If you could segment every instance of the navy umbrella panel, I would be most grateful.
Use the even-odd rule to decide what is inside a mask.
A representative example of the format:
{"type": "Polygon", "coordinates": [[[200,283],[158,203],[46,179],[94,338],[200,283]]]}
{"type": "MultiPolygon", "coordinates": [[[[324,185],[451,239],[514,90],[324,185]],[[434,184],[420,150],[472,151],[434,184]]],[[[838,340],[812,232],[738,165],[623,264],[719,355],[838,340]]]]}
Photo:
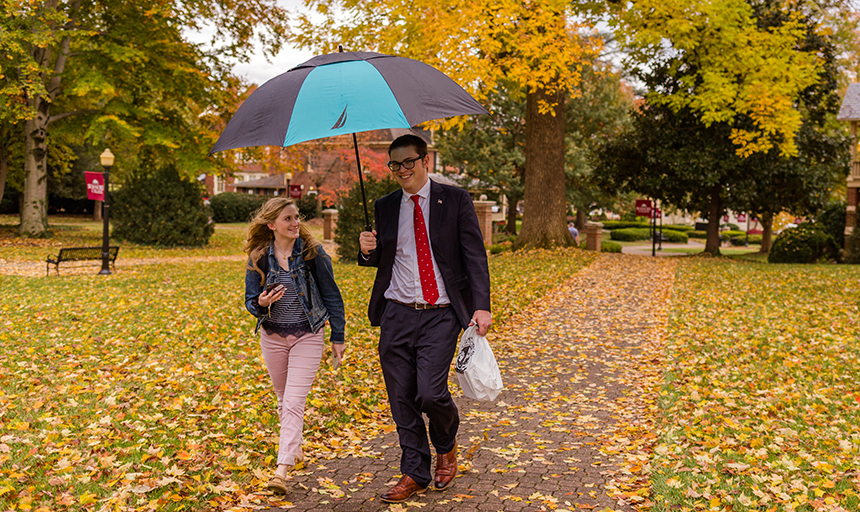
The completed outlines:
{"type": "Polygon", "coordinates": [[[236,148],[266,145],[283,147],[320,138],[386,128],[410,128],[427,121],[460,115],[489,114],[479,103],[449,77],[432,67],[416,60],[370,52],[342,52],[317,56],[268,81],[251,94],[231,119],[210,153],[236,148]]]}

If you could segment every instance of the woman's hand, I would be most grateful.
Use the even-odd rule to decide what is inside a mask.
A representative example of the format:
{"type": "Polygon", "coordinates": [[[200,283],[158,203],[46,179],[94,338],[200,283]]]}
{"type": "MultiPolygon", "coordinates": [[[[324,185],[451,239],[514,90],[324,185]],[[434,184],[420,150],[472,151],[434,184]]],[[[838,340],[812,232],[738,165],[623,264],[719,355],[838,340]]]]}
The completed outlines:
{"type": "Polygon", "coordinates": [[[338,344],[332,343],[332,350],[334,354],[335,357],[340,361],[342,361],[344,353],[345,353],[345,344],[343,343],[338,344]]]}
{"type": "Polygon", "coordinates": [[[266,308],[278,300],[283,296],[285,292],[285,288],[281,287],[279,289],[268,291],[264,291],[259,295],[258,300],[258,304],[262,307],[266,308]]]}

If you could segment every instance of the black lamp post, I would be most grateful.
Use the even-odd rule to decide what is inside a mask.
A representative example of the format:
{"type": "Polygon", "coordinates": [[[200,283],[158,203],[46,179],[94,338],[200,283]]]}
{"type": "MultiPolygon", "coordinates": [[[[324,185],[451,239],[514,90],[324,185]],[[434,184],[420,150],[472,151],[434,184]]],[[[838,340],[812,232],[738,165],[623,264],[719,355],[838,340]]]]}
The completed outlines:
{"type": "Polygon", "coordinates": [[[105,168],[103,174],[104,182],[103,219],[102,267],[98,275],[107,275],[111,274],[109,266],[110,255],[109,252],[109,170],[114,161],[114,156],[109,149],[106,149],[100,156],[101,165],[105,168]]]}

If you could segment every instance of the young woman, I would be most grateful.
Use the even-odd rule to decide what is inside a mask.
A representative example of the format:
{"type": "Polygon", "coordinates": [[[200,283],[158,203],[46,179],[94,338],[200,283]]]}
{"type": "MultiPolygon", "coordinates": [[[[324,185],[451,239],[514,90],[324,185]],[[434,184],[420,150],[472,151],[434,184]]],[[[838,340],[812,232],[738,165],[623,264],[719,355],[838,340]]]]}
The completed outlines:
{"type": "Polygon", "coordinates": [[[335,359],[339,362],[344,353],[345,318],[343,300],[333,275],[331,259],[302,223],[297,207],[292,199],[279,197],[266,202],[250,223],[244,249],[249,256],[245,282],[245,306],[256,318],[262,352],[277,398],[280,427],[277,468],[267,488],[276,493],[287,493],[286,481],[288,473],[302,458],[302,435],[304,406],[324,351],[324,326],[327,319],[330,323],[332,348],[335,359]]]}

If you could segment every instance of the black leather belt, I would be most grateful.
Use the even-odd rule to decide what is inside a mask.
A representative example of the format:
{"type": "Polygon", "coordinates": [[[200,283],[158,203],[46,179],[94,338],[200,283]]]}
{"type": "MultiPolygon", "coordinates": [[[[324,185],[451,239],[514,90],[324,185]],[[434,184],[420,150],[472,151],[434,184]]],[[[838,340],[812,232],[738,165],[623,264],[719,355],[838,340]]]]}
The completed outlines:
{"type": "Polygon", "coordinates": [[[411,309],[422,310],[444,308],[450,307],[451,305],[447,303],[443,304],[437,304],[419,303],[415,302],[411,303],[406,303],[393,299],[387,299],[396,303],[407,307],[411,309]]]}

